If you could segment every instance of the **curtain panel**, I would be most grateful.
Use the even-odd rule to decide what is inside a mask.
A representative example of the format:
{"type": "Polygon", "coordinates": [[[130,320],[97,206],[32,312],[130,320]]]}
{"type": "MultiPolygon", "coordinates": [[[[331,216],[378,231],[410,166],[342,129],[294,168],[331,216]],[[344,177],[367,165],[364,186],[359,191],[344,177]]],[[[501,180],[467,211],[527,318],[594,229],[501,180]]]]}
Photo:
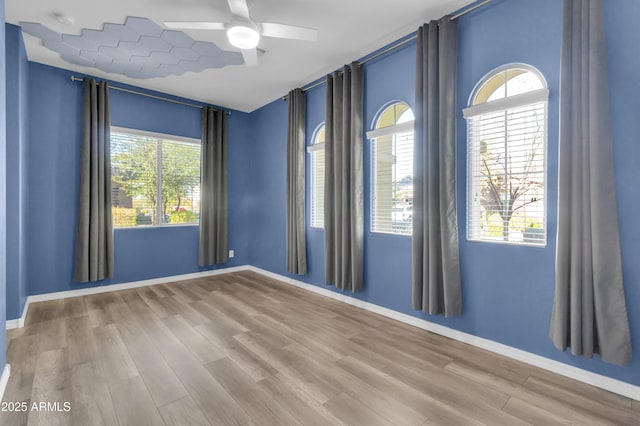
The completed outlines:
{"type": "Polygon", "coordinates": [[[214,109],[206,106],[202,111],[201,171],[201,207],[199,227],[199,266],[206,266],[224,263],[228,260],[228,186],[227,153],[227,112],[214,109]]]}
{"type": "Polygon", "coordinates": [[[417,44],[414,149],[414,191],[412,249],[412,307],[430,314],[459,315],[462,311],[456,196],[456,92],[457,70],[457,21],[451,21],[447,16],[438,21],[432,21],[418,29],[417,44]]]}
{"type": "Polygon", "coordinates": [[[307,271],[305,223],[305,127],[306,97],[304,92],[299,88],[291,91],[288,96],[289,107],[288,112],[288,136],[287,159],[287,198],[286,221],[286,263],[287,271],[293,274],[304,275],[307,271]]]}
{"type": "Polygon", "coordinates": [[[550,338],[556,347],[563,351],[570,346],[572,354],[591,358],[595,352],[606,362],[622,365],[628,364],[631,357],[631,343],[623,280],[615,185],[604,24],[602,0],[564,0],[561,72],[560,113],[558,217],[556,264],[556,288],[550,328],[550,338]]]}
{"type": "Polygon", "coordinates": [[[80,164],[80,176],[74,272],[74,280],[78,282],[91,282],[113,277],[114,271],[114,260],[111,194],[110,120],[108,86],[106,82],[97,83],[94,79],[83,78],[83,101],[82,134],[80,164]]]}
{"type": "Polygon", "coordinates": [[[327,76],[325,135],[325,277],[326,285],[334,285],[338,288],[357,292],[363,289],[363,254],[364,248],[363,187],[363,69],[360,63],[355,62],[344,67],[344,72],[338,72],[327,76]]]}

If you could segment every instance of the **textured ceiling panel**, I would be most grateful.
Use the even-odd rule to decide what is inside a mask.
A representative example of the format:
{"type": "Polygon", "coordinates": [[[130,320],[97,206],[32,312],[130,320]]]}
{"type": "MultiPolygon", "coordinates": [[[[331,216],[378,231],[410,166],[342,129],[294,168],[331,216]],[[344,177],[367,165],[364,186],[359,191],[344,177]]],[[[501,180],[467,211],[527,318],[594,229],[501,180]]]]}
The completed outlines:
{"type": "Polygon", "coordinates": [[[126,52],[127,55],[132,56],[134,55],[139,56],[149,56],[152,50],[142,45],[142,43],[138,42],[120,42],[116,48],[121,52],[126,52]]]}
{"type": "Polygon", "coordinates": [[[98,51],[99,45],[89,39],[82,36],[71,35],[67,34],[62,34],[62,42],[65,44],[82,51],[82,50],[93,51],[98,51]]]}
{"type": "Polygon", "coordinates": [[[199,41],[196,41],[191,47],[191,49],[200,55],[204,56],[208,56],[215,57],[221,54],[223,51],[215,45],[211,43],[199,41]]]}
{"type": "MultiPolygon", "coordinates": [[[[100,46],[98,50],[99,53],[107,57],[111,58],[110,63],[111,61],[128,62],[133,54],[130,50],[117,47],[104,46],[100,46]]],[[[150,55],[150,52],[147,52],[146,55],[150,55]]]]}
{"type": "Polygon", "coordinates": [[[208,68],[207,67],[199,62],[191,61],[180,61],[180,66],[187,71],[196,72],[201,72],[208,68]]]}
{"type": "Polygon", "coordinates": [[[93,62],[80,56],[74,55],[67,55],[63,54],[62,57],[64,60],[70,63],[86,67],[91,67],[95,65],[93,62]]]}
{"type": "Polygon", "coordinates": [[[188,48],[192,46],[195,41],[189,36],[182,32],[173,30],[167,30],[162,32],[161,38],[170,44],[175,47],[184,47],[188,48]]]}
{"type": "Polygon", "coordinates": [[[175,47],[171,49],[170,54],[182,60],[186,60],[193,61],[197,60],[201,56],[196,52],[189,48],[179,47],[175,47]]]}
{"type": "Polygon", "coordinates": [[[128,17],[125,24],[131,30],[140,35],[145,35],[153,37],[159,37],[162,35],[163,29],[150,20],[145,18],[133,17],[128,17]]]}
{"type": "MultiPolygon", "coordinates": [[[[96,44],[103,47],[117,47],[120,41],[112,34],[107,33],[101,30],[92,30],[82,29],[82,35],[84,38],[92,41],[96,44]]],[[[23,29],[26,33],[27,31],[23,29]]]]}
{"type": "Polygon", "coordinates": [[[24,22],[22,25],[22,30],[34,36],[39,38],[43,41],[53,41],[62,42],[62,35],[50,29],[45,27],[38,23],[24,22]]]}
{"type": "Polygon", "coordinates": [[[181,75],[187,72],[200,72],[210,68],[220,68],[230,65],[239,65],[243,63],[242,55],[237,52],[224,51],[211,42],[196,41],[183,32],[164,29],[147,18],[128,17],[124,24],[105,23],[102,30],[83,29],[79,35],[58,33],[38,23],[28,22],[21,22],[22,30],[26,33],[41,39],[44,46],[60,54],[65,61],[77,65],[96,68],[108,73],[119,74],[138,79],[162,78],[172,75],[181,75]]]}
{"type": "Polygon", "coordinates": [[[121,41],[126,41],[135,42],[140,38],[140,34],[137,33],[133,30],[126,27],[126,21],[124,25],[108,23],[103,26],[103,31],[108,34],[111,35],[121,41]]]}
{"type": "Polygon", "coordinates": [[[171,44],[160,38],[153,37],[147,36],[142,36],[139,41],[139,45],[146,48],[150,49],[152,51],[161,51],[168,52],[172,48],[171,44]]]}
{"type": "Polygon", "coordinates": [[[64,56],[77,56],[81,53],[79,50],[59,41],[51,40],[47,39],[43,41],[43,45],[49,49],[59,53],[64,56]]]}
{"type": "Polygon", "coordinates": [[[90,50],[81,50],[80,55],[81,57],[90,61],[94,63],[111,63],[113,60],[113,58],[103,54],[98,51],[90,50]]]}

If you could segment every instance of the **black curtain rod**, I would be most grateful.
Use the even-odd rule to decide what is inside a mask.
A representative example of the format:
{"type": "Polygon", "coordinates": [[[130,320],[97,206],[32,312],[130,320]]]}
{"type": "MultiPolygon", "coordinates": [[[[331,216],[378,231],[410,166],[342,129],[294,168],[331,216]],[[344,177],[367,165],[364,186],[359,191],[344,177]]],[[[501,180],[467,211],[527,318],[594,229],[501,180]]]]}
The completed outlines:
{"type": "MultiPolygon", "coordinates": [[[[120,87],[111,85],[108,85],[109,89],[115,90],[128,93],[142,96],[173,103],[186,106],[201,109],[205,106],[190,103],[150,94],[120,87]]],[[[71,81],[83,81],[83,79],[72,75],[71,77],[71,81]]],[[[212,108],[216,110],[224,112],[228,115],[231,115],[231,112],[217,108],[212,108]]]]}
{"type": "MultiPolygon", "coordinates": [[[[408,38],[391,46],[360,61],[361,64],[364,64],[370,61],[387,54],[417,39],[417,35],[413,35],[408,38]]],[[[475,10],[492,2],[492,0],[485,0],[481,2],[458,13],[450,18],[451,21],[455,20],[475,10]]],[[[302,88],[303,91],[307,91],[326,83],[325,79],[316,82],[302,88]]],[[[288,95],[282,97],[283,102],[288,99],[288,95]]]]}

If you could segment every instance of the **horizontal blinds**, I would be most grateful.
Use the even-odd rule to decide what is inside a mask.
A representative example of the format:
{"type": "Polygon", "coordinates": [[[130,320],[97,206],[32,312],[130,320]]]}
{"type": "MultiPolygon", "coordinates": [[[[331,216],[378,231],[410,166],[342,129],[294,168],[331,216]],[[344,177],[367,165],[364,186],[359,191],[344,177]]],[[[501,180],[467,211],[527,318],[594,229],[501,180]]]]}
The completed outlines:
{"type": "Polygon", "coordinates": [[[162,166],[160,172],[162,181],[161,200],[162,217],[164,223],[173,224],[189,224],[198,223],[200,208],[200,144],[168,140],[160,140],[157,142],[161,145],[162,157],[162,166]]]}
{"type": "Polygon", "coordinates": [[[114,227],[133,227],[141,225],[157,225],[156,205],[157,195],[157,174],[158,156],[156,139],[143,136],[139,136],[120,133],[111,133],[112,185],[112,214],[114,227]]]}
{"type": "Polygon", "coordinates": [[[545,204],[546,102],[539,102],[530,105],[498,111],[475,116],[468,119],[469,133],[469,198],[468,231],[470,239],[532,244],[545,244],[545,204]]]}
{"type": "Polygon", "coordinates": [[[324,228],[324,209],[325,165],[325,156],[324,145],[323,148],[312,151],[311,154],[312,179],[311,186],[311,227],[324,228]]]}
{"type": "Polygon", "coordinates": [[[372,171],[372,205],[371,224],[373,232],[378,232],[410,235],[412,231],[413,205],[413,130],[377,137],[371,141],[373,166],[372,171]]]}
{"type": "Polygon", "coordinates": [[[200,144],[191,142],[170,140],[143,135],[111,132],[112,179],[112,210],[114,227],[129,227],[168,224],[198,223],[200,204],[200,144]]]}

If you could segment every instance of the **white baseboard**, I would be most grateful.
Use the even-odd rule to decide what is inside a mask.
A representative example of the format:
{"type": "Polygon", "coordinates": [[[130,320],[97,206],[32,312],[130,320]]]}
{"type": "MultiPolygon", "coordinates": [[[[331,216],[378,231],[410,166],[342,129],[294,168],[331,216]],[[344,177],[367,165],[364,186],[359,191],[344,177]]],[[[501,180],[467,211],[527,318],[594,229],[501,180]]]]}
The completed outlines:
{"type": "Polygon", "coordinates": [[[228,268],[171,276],[132,282],[84,288],[73,290],[28,296],[21,318],[6,321],[6,329],[10,329],[23,327],[30,303],[32,303],[55,300],[122,290],[168,283],[230,273],[239,271],[248,270],[249,266],[238,266],[228,268]]]}
{"type": "Polygon", "coordinates": [[[4,393],[6,389],[11,372],[10,364],[6,363],[4,368],[2,374],[0,378],[0,401],[4,400],[3,399],[4,393]]]}
{"type": "Polygon", "coordinates": [[[289,277],[278,274],[255,267],[249,265],[248,269],[283,282],[381,315],[479,348],[550,371],[554,373],[640,401],[640,386],[634,385],[560,362],[493,341],[473,335],[386,308],[320,287],[302,282],[289,277]]]}
{"type": "MultiPolygon", "coordinates": [[[[249,270],[277,280],[378,314],[428,331],[526,363],[587,384],[594,386],[640,401],[640,386],[633,385],[622,381],[598,374],[512,347],[487,339],[476,336],[418,318],[351,297],[345,294],[336,292],[256,267],[248,265],[140,281],[30,296],[28,298],[21,318],[7,321],[7,328],[23,327],[30,302],[32,303],[102,293],[192,279],[249,270]]],[[[8,363],[0,381],[0,390],[4,390],[10,373],[8,363]]]]}
{"type": "Polygon", "coordinates": [[[29,302],[28,297],[25,302],[25,306],[23,308],[22,314],[19,318],[6,321],[6,328],[7,330],[24,327],[24,325],[28,310],[29,306],[29,302]]]}

